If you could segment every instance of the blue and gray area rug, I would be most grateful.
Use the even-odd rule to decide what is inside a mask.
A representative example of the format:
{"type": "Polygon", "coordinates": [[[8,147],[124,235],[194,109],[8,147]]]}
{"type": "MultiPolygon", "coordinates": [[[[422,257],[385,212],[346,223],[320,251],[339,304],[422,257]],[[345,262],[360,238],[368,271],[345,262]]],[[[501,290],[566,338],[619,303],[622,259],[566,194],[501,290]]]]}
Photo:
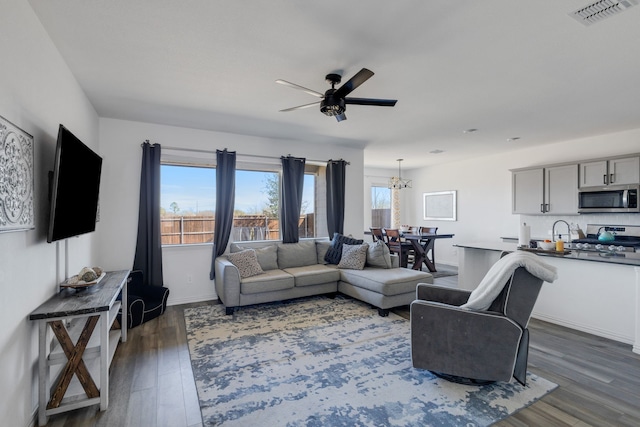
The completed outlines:
{"type": "Polygon", "coordinates": [[[489,425],[529,405],[557,386],[542,378],[529,374],[526,388],[515,382],[494,384],[480,387],[455,384],[436,377],[427,371],[414,369],[411,364],[409,322],[393,313],[383,318],[365,303],[339,296],[335,299],[319,297],[242,308],[234,316],[226,316],[222,304],[185,309],[188,340],[204,425],[255,426],[484,426],[489,425]]]}

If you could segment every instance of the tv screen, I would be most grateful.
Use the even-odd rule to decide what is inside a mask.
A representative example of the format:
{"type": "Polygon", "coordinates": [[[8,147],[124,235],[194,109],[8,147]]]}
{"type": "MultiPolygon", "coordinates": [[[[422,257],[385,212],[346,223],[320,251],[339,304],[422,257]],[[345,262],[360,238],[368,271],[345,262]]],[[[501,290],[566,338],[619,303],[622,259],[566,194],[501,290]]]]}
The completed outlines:
{"type": "Polygon", "coordinates": [[[55,157],[51,194],[50,218],[47,241],[51,242],[91,232],[95,230],[97,215],[102,158],[83,143],[61,124],[59,128],[55,157]]]}

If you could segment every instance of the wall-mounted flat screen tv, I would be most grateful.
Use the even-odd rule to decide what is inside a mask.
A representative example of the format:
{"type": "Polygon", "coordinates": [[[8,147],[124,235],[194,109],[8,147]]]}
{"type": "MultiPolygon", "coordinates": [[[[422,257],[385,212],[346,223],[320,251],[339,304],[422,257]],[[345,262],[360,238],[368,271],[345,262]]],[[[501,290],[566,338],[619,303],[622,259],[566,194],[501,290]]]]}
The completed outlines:
{"type": "Polygon", "coordinates": [[[47,241],[51,242],[95,231],[97,217],[102,158],[93,151],[61,124],[59,127],[51,189],[50,217],[47,241]]]}

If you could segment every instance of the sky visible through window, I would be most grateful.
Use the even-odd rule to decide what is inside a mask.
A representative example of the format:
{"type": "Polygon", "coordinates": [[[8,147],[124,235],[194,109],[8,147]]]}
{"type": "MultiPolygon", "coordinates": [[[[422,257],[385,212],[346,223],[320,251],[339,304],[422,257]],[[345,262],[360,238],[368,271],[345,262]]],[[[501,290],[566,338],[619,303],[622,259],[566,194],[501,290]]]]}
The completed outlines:
{"type": "MultiPolygon", "coordinates": [[[[190,214],[209,213],[215,210],[215,168],[161,165],[161,207],[168,212],[173,212],[172,204],[175,203],[179,213],[190,214]]],[[[236,193],[235,208],[246,213],[262,213],[262,209],[268,205],[268,199],[265,193],[266,183],[266,175],[274,172],[238,171],[236,173],[236,193]]],[[[307,206],[306,213],[314,212],[314,176],[305,174],[303,194],[303,206],[307,206]]]]}

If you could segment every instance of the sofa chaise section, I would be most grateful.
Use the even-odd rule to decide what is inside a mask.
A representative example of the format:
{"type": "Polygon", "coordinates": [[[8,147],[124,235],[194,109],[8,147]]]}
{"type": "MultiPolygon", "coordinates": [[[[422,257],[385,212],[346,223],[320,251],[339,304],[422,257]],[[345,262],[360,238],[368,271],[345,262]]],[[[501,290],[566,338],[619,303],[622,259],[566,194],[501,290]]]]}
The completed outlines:
{"type": "Polygon", "coordinates": [[[338,291],[344,294],[366,302],[378,308],[379,314],[383,316],[387,316],[390,308],[411,304],[415,297],[417,283],[433,284],[433,277],[430,273],[404,268],[396,268],[386,269],[366,267],[362,270],[341,270],[341,279],[338,284],[338,291]]]}

